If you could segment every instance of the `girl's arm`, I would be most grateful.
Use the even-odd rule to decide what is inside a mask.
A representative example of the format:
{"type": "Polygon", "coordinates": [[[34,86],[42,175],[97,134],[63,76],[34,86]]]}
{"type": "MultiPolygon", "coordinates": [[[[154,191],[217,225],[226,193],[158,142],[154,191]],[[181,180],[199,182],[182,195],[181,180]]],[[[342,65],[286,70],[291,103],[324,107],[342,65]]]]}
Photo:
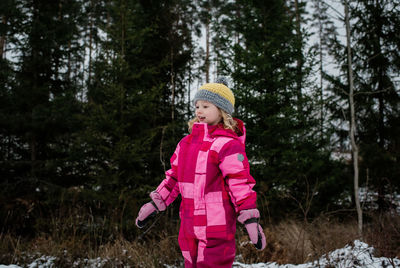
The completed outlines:
{"type": "Polygon", "coordinates": [[[248,161],[244,147],[241,143],[235,140],[226,143],[219,153],[220,162],[219,167],[229,189],[229,194],[236,211],[239,212],[243,210],[256,208],[256,200],[257,196],[255,191],[253,189],[255,182],[254,178],[250,174],[250,170],[248,161]]]}
{"type": "Polygon", "coordinates": [[[171,169],[166,172],[166,177],[157,188],[156,190],[150,193],[152,201],[147,203],[142,206],[140,210],[136,219],[136,224],[139,228],[143,228],[151,217],[158,213],[160,211],[164,211],[168,205],[170,205],[176,198],[179,194],[179,190],[177,180],[177,168],[179,149],[179,144],[171,158],[171,169]]]}
{"type": "Polygon", "coordinates": [[[243,145],[236,141],[232,141],[225,144],[220,153],[221,157],[220,164],[219,166],[229,188],[229,193],[232,202],[238,215],[238,221],[244,224],[250,239],[257,249],[262,250],[266,247],[266,240],[265,235],[261,226],[259,223],[260,214],[256,206],[256,193],[253,189],[255,181],[250,174],[248,160],[243,145]]]}

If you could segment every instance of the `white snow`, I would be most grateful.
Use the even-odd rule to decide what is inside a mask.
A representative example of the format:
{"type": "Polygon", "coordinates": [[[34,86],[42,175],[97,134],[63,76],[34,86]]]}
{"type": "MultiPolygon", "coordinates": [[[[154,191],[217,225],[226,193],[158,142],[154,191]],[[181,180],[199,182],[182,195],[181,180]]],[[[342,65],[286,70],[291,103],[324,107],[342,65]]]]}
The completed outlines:
{"type": "Polygon", "coordinates": [[[274,263],[245,264],[235,262],[233,267],[242,268],[306,268],[311,268],[316,267],[320,268],[337,267],[368,268],[377,268],[396,267],[400,267],[400,260],[396,258],[391,259],[383,257],[378,258],[373,256],[374,252],[374,248],[368,246],[366,243],[356,240],[354,242],[354,246],[348,245],[341,249],[338,249],[323,256],[317,261],[297,265],[289,264],[285,264],[281,265],[274,263]]]}
{"type": "MultiPolygon", "coordinates": [[[[264,263],[252,264],[246,264],[238,262],[234,262],[233,267],[238,268],[315,268],[343,267],[362,268],[375,268],[400,267],[400,260],[397,258],[375,257],[374,254],[374,248],[359,240],[355,240],[352,245],[347,245],[343,248],[332,251],[327,254],[322,256],[319,260],[312,262],[297,265],[291,264],[264,263]]],[[[51,268],[55,267],[54,260],[55,262],[55,257],[43,256],[28,264],[26,264],[22,267],[36,268],[51,268]]],[[[78,261],[80,267],[88,267],[92,268],[97,267],[103,267],[106,261],[99,258],[89,260],[85,259],[84,262],[86,266],[81,266],[83,261],[78,261]]],[[[23,268],[20,266],[12,264],[8,265],[0,265],[0,268],[23,268]]],[[[175,267],[166,265],[165,267],[173,268],[175,267]]]]}

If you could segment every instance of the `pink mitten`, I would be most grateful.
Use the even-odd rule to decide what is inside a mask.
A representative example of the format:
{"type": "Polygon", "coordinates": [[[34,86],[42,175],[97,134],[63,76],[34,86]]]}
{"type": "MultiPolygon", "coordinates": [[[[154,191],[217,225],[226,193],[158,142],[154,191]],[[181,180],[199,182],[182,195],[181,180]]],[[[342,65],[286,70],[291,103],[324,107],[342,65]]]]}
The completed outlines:
{"type": "Polygon", "coordinates": [[[143,228],[147,223],[150,218],[158,213],[157,207],[155,205],[153,201],[152,201],[143,205],[140,210],[136,219],[136,224],[139,228],[143,228]]]}
{"type": "Polygon", "coordinates": [[[238,221],[245,225],[248,234],[251,241],[257,249],[262,250],[265,248],[266,244],[266,240],[265,235],[262,228],[258,222],[259,222],[260,213],[259,213],[258,209],[247,209],[249,210],[244,210],[240,211],[238,218],[238,221]]]}
{"type": "Polygon", "coordinates": [[[150,193],[150,197],[152,201],[142,206],[136,219],[136,224],[139,228],[143,228],[147,223],[150,218],[155,215],[160,211],[164,211],[166,209],[166,205],[161,196],[158,192],[154,191],[150,193]]]}

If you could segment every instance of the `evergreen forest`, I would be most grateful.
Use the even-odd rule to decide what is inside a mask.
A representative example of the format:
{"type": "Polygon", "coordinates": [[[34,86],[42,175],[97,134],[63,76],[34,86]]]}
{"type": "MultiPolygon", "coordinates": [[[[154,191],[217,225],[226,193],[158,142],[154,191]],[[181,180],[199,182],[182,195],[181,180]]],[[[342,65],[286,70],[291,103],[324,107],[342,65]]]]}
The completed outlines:
{"type": "MultiPolygon", "coordinates": [[[[236,99],[234,116],[245,122],[247,131],[246,151],[256,183],[257,201],[265,227],[285,222],[300,222],[303,229],[322,219],[354,228],[356,236],[365,237],[367,231],[377,231],[369,239],[387,255],[400,257],[400,4],[397,0],[309,0],[208,0],[0,0],[0,241],[0,263],[13,261],[30,247],[48,245],[47,251],[66,249],[74,256],[86,256],[84,252],[98,253],[115,241],[148,245],[158,240],[164,241],[164,247],[179,249],[175,242],[179,225],[179,199],[145,232],[134,225],[140,206],[149,201],[149,194],[164,178],[164,172],[170,168],[170,158],[177,144],[188,132],[187,122],[195,115],[192,99],[199,86],[226,76],[236,99]],[[399,223],[389,228],[388,222],[399,223]]],[[[252,260],[272,261],[274,255],[252,252],[252,260]]],[[[160,261],[173,264],[176,260],[170,255],[160,261]]],[[[293,261],[302,262],[308,257],[300,254],[293,261]]],[[[71,267],[64,258],[58,267],[71,267]]],[[[278,249],[269,247],[268,253],[278,249]]]]}

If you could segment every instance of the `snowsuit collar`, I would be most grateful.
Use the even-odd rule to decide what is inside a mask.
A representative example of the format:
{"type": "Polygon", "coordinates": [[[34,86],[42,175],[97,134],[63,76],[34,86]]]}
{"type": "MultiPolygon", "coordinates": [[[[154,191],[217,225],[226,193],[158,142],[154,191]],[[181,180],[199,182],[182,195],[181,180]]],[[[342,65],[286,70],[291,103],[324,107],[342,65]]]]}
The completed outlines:
{"type": "Polygon", "coordinates": [[[246,130],[243,121],[235,118],[234,119],[237,123],[238,130],[239,131],[235,132],[229,129],[225,129],[222,124],[214,125],[214,126],[206,124],[207,123],[194,123],[191,135],[196,136],[208,136],[212,138],[221,137],[230,137],[236,139],[242,143],[244,146],[245,144],[246,134],[246,130]]]}

